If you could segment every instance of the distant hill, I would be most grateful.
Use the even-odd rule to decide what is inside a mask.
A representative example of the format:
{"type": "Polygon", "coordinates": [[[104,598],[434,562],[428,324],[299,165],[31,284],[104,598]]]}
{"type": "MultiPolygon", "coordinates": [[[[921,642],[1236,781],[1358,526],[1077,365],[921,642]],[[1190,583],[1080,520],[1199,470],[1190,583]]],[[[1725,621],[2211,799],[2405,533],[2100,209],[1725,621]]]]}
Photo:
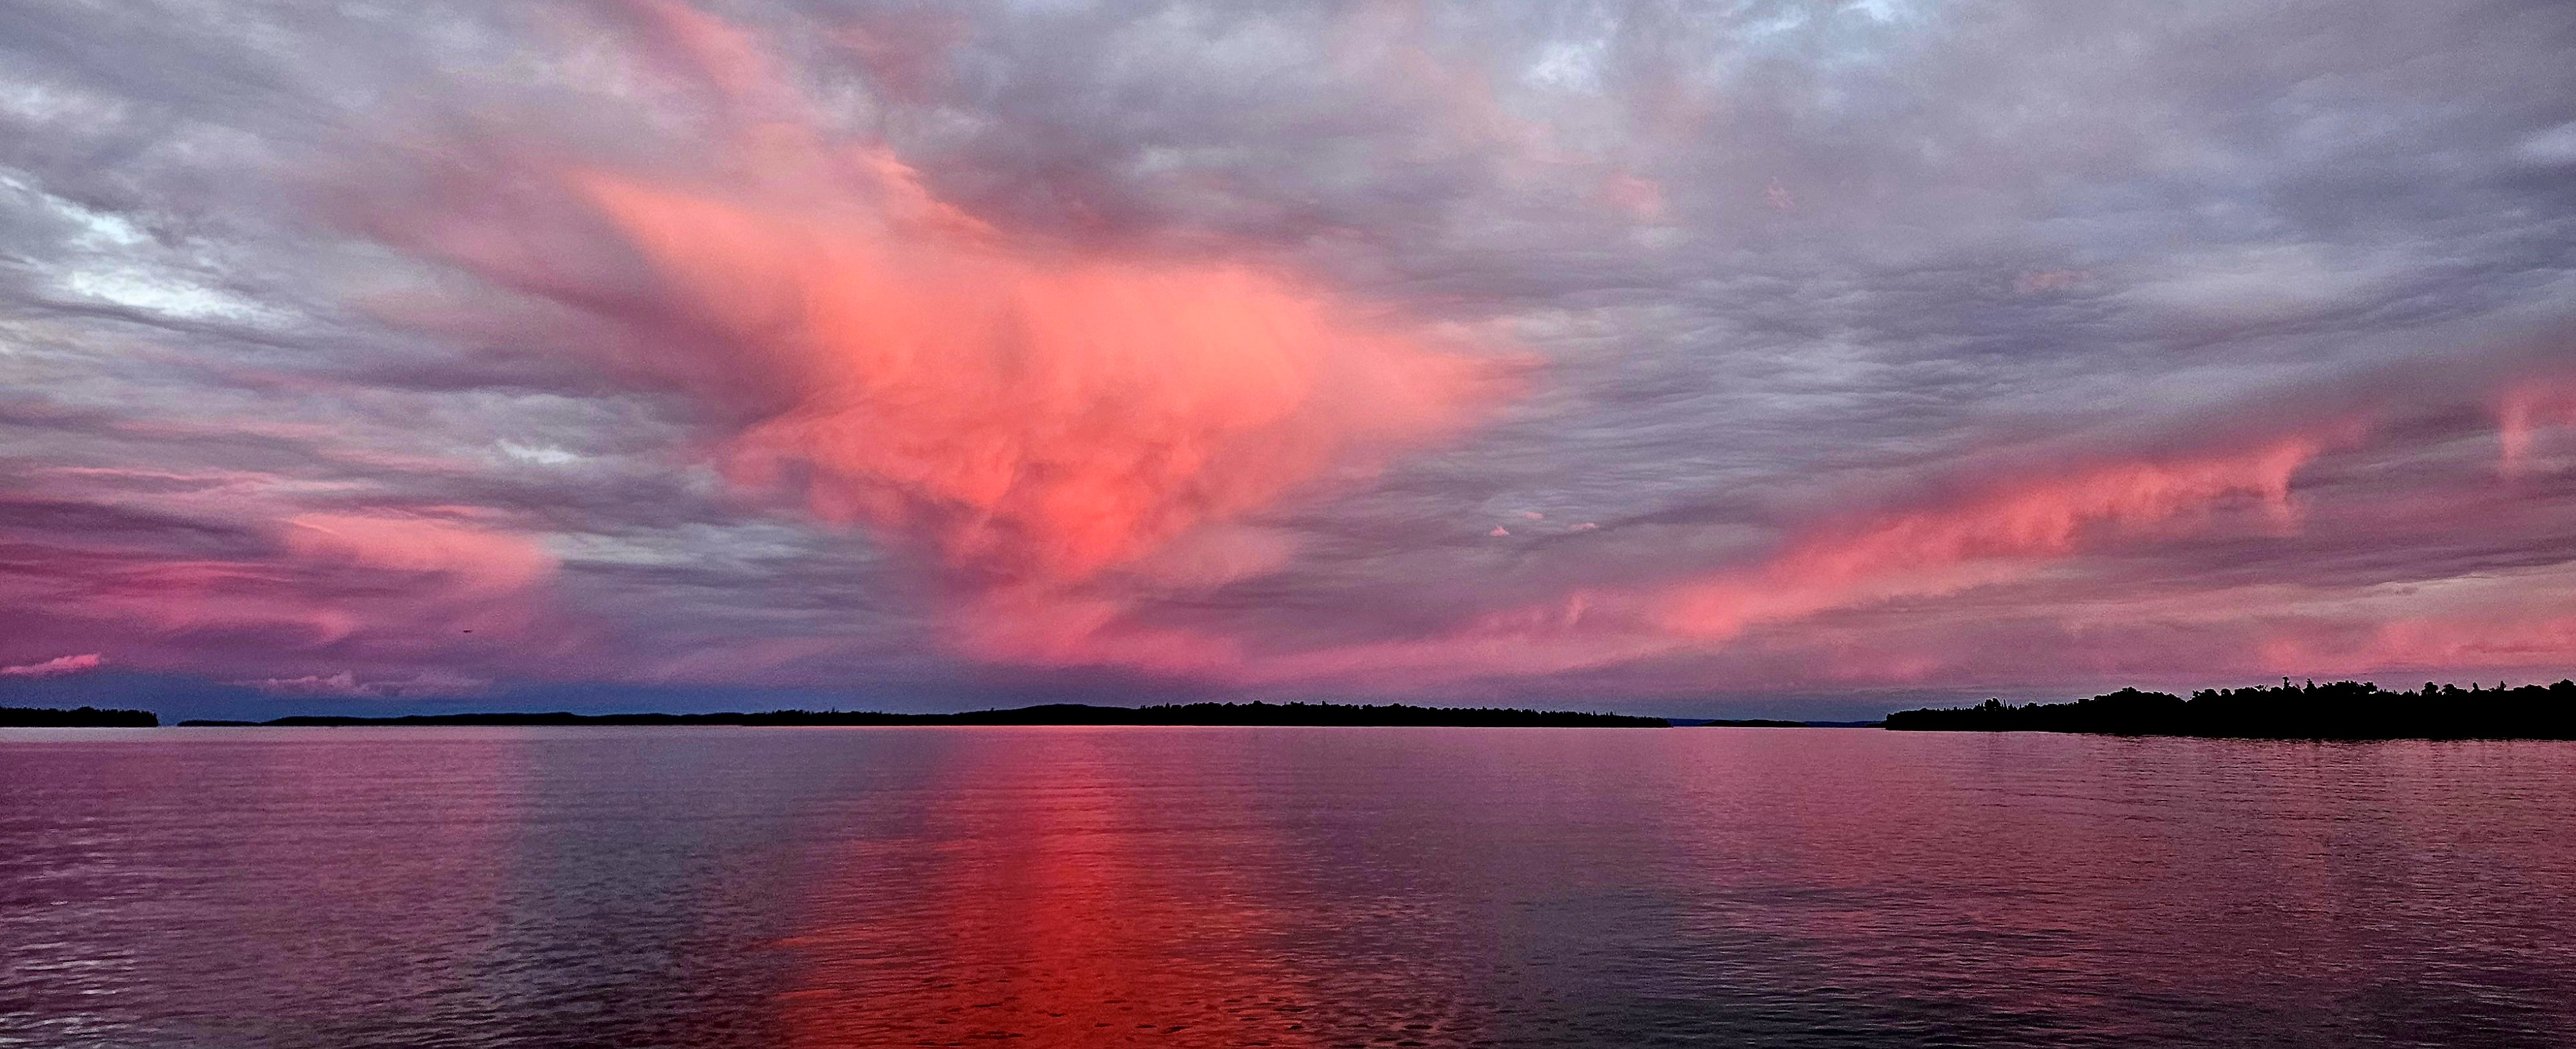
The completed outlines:
{"type": "Polygon", "coordinates": [[[1612,714],[1518,709],[1251,702],[1162,705],[1137,708],[1064,704],[940,714],[783,710],[749,713],[666,714],[478,713],[384,717],[336,716],[289,716],[262,722],[196,720],[180,722],[182,726],[255,725],[290,727],[367,726],[684,726],[1055,725],[1526,727],[1669,727],[1665,719],[1612,714]]]}
{"type": "Polygon", "coordinates": [[[84,705],[73,709],[0,706],[0,727],[158,727],[158,716],[148,711],[120,709],[103,709],[84,705]]]}
{"type": "Polygon", "coordinates": [[[2130,688],[2071,703],[2015,705],[1993,700],[1968,708],[1906,710],[1887,717],[1884,727],[1893,730],[1980,731],[2036,731],[2244,738],[2313,739],[2576,739],[2576,680],[2512,688],[2426,684],[2420,691],[2384,691],[2373,683],[2349,681],[2292,685],[2285,678],[2283,685],[2198,691],[2188,698],[2130,688]]]}

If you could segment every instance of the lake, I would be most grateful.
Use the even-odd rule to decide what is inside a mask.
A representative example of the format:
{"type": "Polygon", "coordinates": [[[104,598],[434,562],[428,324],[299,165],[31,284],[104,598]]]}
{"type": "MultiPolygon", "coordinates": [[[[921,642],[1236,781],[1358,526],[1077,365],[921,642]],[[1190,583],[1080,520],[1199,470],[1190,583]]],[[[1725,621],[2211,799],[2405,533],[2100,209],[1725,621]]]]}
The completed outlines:
{"type": "Polygon", "coordinates": [[[2568,1045],[2576,1017],[2576,744],[2540,742],[2299,743],[1790,729],[935,728],[200,729],[0,731],[0,1046],[1248,1046],[2568,1045]]]}

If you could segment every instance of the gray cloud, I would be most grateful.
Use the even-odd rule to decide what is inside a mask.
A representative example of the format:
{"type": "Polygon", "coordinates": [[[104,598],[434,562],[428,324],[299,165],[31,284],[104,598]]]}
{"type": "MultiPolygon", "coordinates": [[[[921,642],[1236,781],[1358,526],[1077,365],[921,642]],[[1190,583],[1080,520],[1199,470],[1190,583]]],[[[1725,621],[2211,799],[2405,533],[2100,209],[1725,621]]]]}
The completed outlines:
{"type": "MultiPolygon", "coordinates": [[[[1445,637],[1578,594],[1643,595],[1775,557],[1824,532],[2111,464],[2221,451],[2343,427],[2295,476],[2295,531],[2176,527],[2072,551],[2037,577],[1856,607],[1599,665],[1386,681],[1384,688],[1734,696],[1746,703],[1891,688],[2066,687],[2140,674],[2271,671],[2243,639],[2268,630],[2334,669],[2374,670],[2373,631],[2403,619],[2490,625],[2571,617],[2569,446],[2551,437],[2533,470],[2498,476],[2499,399],[2576,382],[2576,182],[2568,174],[2576,10],[2558,3],[2182,4],[2105,9],[1892,0],[1849,4],[716,4],[707,13],[743,31],[835,143],[888,146],[938,199],[1063,257],[1226,263],[1291,274],[1390,322],[1429,326],[1527,374],[1528,388],[1477,427],[1399,455],[1340,463],[1237,523],[1292,550],[1271,570],[1205,587],[1089,580],[1122,629],[1192,631],[1267,657],[1445,637]],[[2133,623],[2088,608],[2132,601],[2133,623]]],[[[11,613],[0,663],[102,650],[120,666],[401,693],[414,681],[662,680],[797,686],[865,679],[1025,683],[958,644],[953,618],[992,585],[880,531],[820,524],[797,502],[726,480],[720,448],[801,395],[689,327],[639,253],[543,176],[568,164],[686,182],[722,169],[747,120],[638,7],[129,4],[109,10],[39,1],[0,15],[0,489],[8,579],[54,603],[11,613]],[[442,522],[531,545],[555,567],[505,603],[546,623],[517,654],[439,634],[391,595],[425,584],[401,565],[315,567],[288,542],[299,514],[442,522]],[[229,601],[290,604],[289,586],[365,624],[332,639],[270,619],[172,624],[81,601],[178,566],[221,562],[229,601]]],[[[1147,665],[1110,653],[1071,662],[1141,688],[1362,688],[1147,665]]]]}

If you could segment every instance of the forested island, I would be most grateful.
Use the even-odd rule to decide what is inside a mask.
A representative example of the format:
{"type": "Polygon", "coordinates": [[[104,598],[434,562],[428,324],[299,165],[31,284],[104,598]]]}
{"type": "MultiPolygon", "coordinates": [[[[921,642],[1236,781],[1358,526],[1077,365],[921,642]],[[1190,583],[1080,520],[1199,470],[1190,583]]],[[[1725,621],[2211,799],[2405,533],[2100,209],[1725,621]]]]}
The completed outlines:
{"type": "Polygon", "coordinates": [[[84,705],[73,709],[0,706],[0,728],[23,727],[62,728],[83,727],[144,728],[159,727],[158,716],[149,711],[120,709],[103,709],[84,705]]]}
{"type": "Polygon", "coordinates": [[[2370,682],[2342,681],[2294,685],[2284,678],[2282,685],[2196,691],[2188,698],[2130,688],[2070,703],[2014,705],[1991,699],[1975,707],[1902,711],[1888,716],[1883,727],[1893,730],[1976,731],[2029,731],[2272,739],[2576,739],[2576,681],[2515,687],[2426,683],[2420,691],[2387,691],[2370,682]]]}
{"type": "Polygon", "coordinates": [[[786,710],[689,714],[472,713],[383,717],[299,715],[261,721],[188,720],[182,727],[230,726],[324,727],[345,726],[662,726],[1080,725],[1438,727],[1669,727],[1666,719],[1615,714],[1506,708],[1443,708],[1400,704],[1368,705],[1296,702],[1279,704],[1259,702],[1200,703],[1129,707],[1059,704],[941,714],[786,710]]]}

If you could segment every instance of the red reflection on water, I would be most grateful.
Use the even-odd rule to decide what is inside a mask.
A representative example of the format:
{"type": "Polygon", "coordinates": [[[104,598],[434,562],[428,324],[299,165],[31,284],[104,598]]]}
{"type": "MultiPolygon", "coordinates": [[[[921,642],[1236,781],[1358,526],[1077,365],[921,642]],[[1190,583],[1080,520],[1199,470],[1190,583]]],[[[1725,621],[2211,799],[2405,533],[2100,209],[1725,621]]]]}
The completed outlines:
{"type": "Polygon", "coordinates": [[[914,834],[853,843],[843,882],[815,887],[819,920],[785,944],[803,963],[780,1003],[788,1044],[804,1046],[946,1044],[1006,1039],[1025,1045],[1315,1045],[1306,1013],[1315,1006],[1315,990],[1274,943],[1294,921],[1295,887],[1278,883],[1280,842],[1238,789],[1206,781],[1139,784],[1132,760],[1105,753],[1100,732],[1033,731],[1005,746],[964,747],[920,793],[929,815],[914,834]],[[1183,793],[1188,806],[1157,806],[1155,800],[1183,793]]]}

